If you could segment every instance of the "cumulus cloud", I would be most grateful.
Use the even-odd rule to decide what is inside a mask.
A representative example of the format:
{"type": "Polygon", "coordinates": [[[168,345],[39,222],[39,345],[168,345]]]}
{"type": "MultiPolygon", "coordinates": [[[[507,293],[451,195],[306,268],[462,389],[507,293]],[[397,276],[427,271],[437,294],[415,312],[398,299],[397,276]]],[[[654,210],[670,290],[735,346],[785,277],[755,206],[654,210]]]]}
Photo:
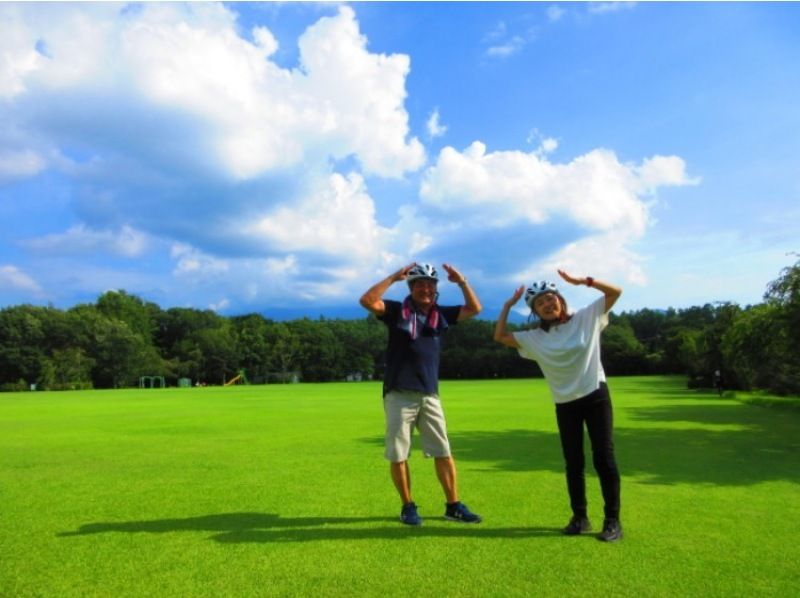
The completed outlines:
{"type": "MultiPolygon", "coordinates": [[[[47,258],[34,279],[12,265],[0,270],[0,287],[29,290],[77,288],[83,296],[103,285],[223,310],[250,305],[293,305],[298,301],[352,301],[353,293],[410,259],[450,261],[455,254],[494,277],[492,250],[523,247],[532,228],[555,248],[521,264],[525,272],[551,258],[573,261],[591,254],[603,240],[636,277],[636,255],[629,252],[626,239],[641,237],[649,221],[647,203],[662,186],[691,184],[680,157],[655,155],[636,164],[623,164],[611,150],[598,149],[564,163],[551,161],[559,141],[536,132],[534,151],[490,151],[479,141],[460,151],[447,146],[425,172],[416,198],[414,174],[426,167],[426,151],[409,127],[405,85],[413,64],[409,55],[373,53],[351,6],[333,6],[297,39],[297,65],[288,68],[275,61],[280,47],[275,33],[262,25],[243,32],[232,7],[209,3],[77,3],[56,3],[44,10],[36,5],[0,4],[0,183],[35,177],[44,186],[48,175],[68,181],[59,198],[80,222],[67,230],[19,242],[30,255],[47,258]],[[160,251],[159,272],[109,267],[111,260],[94,262],[82,256],[137,258],[160,251]],[[377,205],[368,189],[376,178],[398,180],[410,197],[377,205]],[[80,267],[51,267],[57,259],[80,267]],[[494,241],[499,229],[506,243],[494,241]]],[[[501,22],[481,41],[488,56],[503,58],[519,52],[534,36],[501,22]]],[[[432,140],[447,132],[437,109],[429,115],[425,131],[432,140]]]]}
{"type": "Polygon", "coordinates": [[[495,59],[504,59],[518,53],[525,48],[528,43],[534,39],[535,35],[533,28],[522,32],[510,32],[508,27],[505,21],[500,21],[487,33],[483,37],[483,43],[488,46],[485,52],[487,57],[495,59]]]}
{"type": "Polygon", "coordinates": [[[31,293],[36,296],[40,295],[42,292],[40,285],[30,276],[14,265],[7,264],[0,267],[0,290],[5,291],[23,291],[31,293]]]}
{"type": "Polygon", "coordinates": [[[110,254],[128,258],[133,258],[141,255],[148,249],[148,242],[147,235],[126,225],[117,230],[93,230],[81,224],[73,227],[64,232],[27,240],[22,242],[23,246],[36,252],[51,255],[105,255],[110,254]]]}
{"type": "Polygon", "coordinates": [[[531,268],[553,270],[555,265],[562,267],[596,259],[600,254],[608,267],[624,274],[627,280],[643,284],[644,276],[635,253],[627,246],[643,235],[649,223],[648,200],[660,186],[693,184],[697,181],[688,177],[684,161],[676,156],[656,156],[646,159],[640,165],[621,163],[612,151],[605,149],[593,150],[566,163],[553,163],[539,150],[528,153],[517,151],[487,152],[484,143],[475,142],[462,151],[447,146],[441,151],[435,164],[426,171],[421,188],[421,197],[429,206],[447,214],[458,212],[465,226],[486,226],[501,230],[527,223],[531,237],[541,239],[547,227],[572,229],[573,240],[566,244],[554,244],[548,256],[537,261],[531,268]]]}
{"type": "Polygon", "coordinates": [[[538,143],[538,147],[535,151],[536,154],[541,155],[552,153],[558,148],[558,140],[551,137],[546,137],[535,128],[529,132],[526,142],[530,144],[534,143],[538,143]]]}
{"type": "Polygon", "coordinates": [[[347,176],[333,174],[307,197],[288,206],[280,206],[243,228],[243,233],[287,252],[312,252],[351,260],[365,260],[378,252],[381,229],[376,223],[373,202],[368,194],[362,177],[354,172],[347,176]]]}
{"type": "Polygon", "coordinates": [[[568,272],[581,276],[589,265],[592,269],[591,274],[597,278],[609,280],[621,279],[637,285],[647,284],[647,278],[643,268],[644,258],[633,251],[628,245],[630,239],[614,233],[590,236],[568,244],[536,264],[521,271],[517,277],[526,280],[534,280],[538,278],[554,278],[557,269],[563,269],[568,272]]]}
{"type": "MultiPolygon", "coordinates": [[[[422,167],[426,155],[420,142],[409,135],[408,116],[404,108],[405,80],[411,66],[407,55],[370,54],[352,9],[343,5],[335,16],[322,18],[300,37],[300,69],[284,69],[270,60],[278,44],[267,27],[254,28],[251,41],[237,34],[235,14],[219,4],[147,4],[133,11],[112,7],[61,5],[44,17],[41,10],[15,5],[1,7],[0,38],[6,59],[0,65],[0,96],[11,98],[23,107],[50,100],[72,103],[73,110],[62,109],[58,125],[61,131],[108,114],[108,109],[87,113],[99,104],[118,97],[135,110],[159,111],[192,127],[192,144],[182,144],[156,137],[150,140],[154,147],[165,140],[179,162],[185,154],[207,152],[205,165],[217,163],[224,173],[238,180],[313,160],[320,162],[354,156],[367,174],[396,178],[422,167]]],[[[43,125],[30,110],[31,127],[43,125]]],[[[120,146],[124,139],[109,141],[120,146]]],[[[112,112],[111,118],[126,118],[112,112]]]]}
{"type": "Polygon", "coordinates": [[[370,54],[366,49],[366,38],[360,33],[352,8],[342,7],[336,17],[323,17],[302,35],[299,41],[302,67],[307,76],[298,83],[300,88],[312,91],[312,96],[322,96],[321,125],[323,131],[330,130],[334,142],[338,140],[345,149],[340,154],[354,152],[367,174],[375,174],[387,177],[399,177],[403,172],[418,170],[425,162],[425,153],[422,145],[415,137],[406,142],[408,131],[408,116],[403,106],[405,96],[405,79],[410,69],[410,57],[401,54],[387,55],[370,54]]]}
{"type": "Polygon", "coordinates": [[[46,160],[36,152],[29,149],[19,151],[9,150],[4,150],[0,148],[0,182],[20,178],[24,178],[32,176],[42,171],[46,165],[46,160]]]}
{"type": "Polygon", "coordinates": [[[185,243],[175,243],[172,247],[170,253],[173,260],[175,260],[175,267],[172,273],[178,277],[190,277],[196,280],[203,280],[226,273],[231,269],[228,261],[216,258],[205,253],[185,243]]]}
{"type": "MultiPolygon", "coordinates": [[[[637,235],[643,233],[647,222],[646,206],[635,194],[645,184],[633,168],[619,162],[612,151],[600,149],[594,150],[565,164],[553,164],[536,152],[504,151],[487,153],[485,144],[475,142],[462,152],[448,146],[442,150],[435,165],[426,171],[421,191],[423,200],[445,211],[453,209],[455,198],[462,207],[466,205],[479,213],[481,219],[487,218],[497,226],[522,218],[534,224],[540,224],[557,215],[567,217],[589,230],[607,230],[617,227],[624,228],[637,235]]],[[[643,167],[648,174],[647,184],[663,181],[664,169],[643,167]]],[[[670,179],[670,184],[683,184],[683,180],[670,179]]]]}
{"type": "Polygon", "coordinates": [[[592,2],[588,3],[587,8],[588,12],[594,14],[602,14],[615,12],[632,9],[636,6],[637,2],[633,1],[615,1],[611,2],[592,2]]]}
{"type": "Polygon", "coordinates": [[[439,111],[437,107],[431,114],[426,122],[426,126],[430,139],[443,136],[447,130],[447,126],[441,124],[439,119],[440,119],[439,111]]]}
{"type": "Polygon", "coordinates": [[[225,310],[226,308],[230,306],[230,301],[226,298],[224,298],[219,301],[215,303],[209,304],[208,309],[213,311],[218,312],[225,310]]]}
{"type": "MultiPolygon", "coordinates": [[[[405,84],[412,65],[408,55],[372,53],[350,6],[334,6],[335,14],[317,19],[299,38],[297,66],[289,69],[273,61],[279,46],[275,34],[263,25],[242,33],[235,12],[222,4],[56,4],[46,10],[17,3],[0,6],[0,182],[36,176],[52,168],[71,181],[70,203],[81,223],[67,230],[22,242],[25,249],[41,255],[113,255],[133,258],[154,247],[169,247],[175,280],[210,279],[242,271],[289,280],[307,275],[311,258],[328,264],[302,293],[341,293],[328,279],[349,274],[356,262],[381,263],[387,253],[420,246],[420,239],[401,239],[377,224],[374,202],[366,189],[365,176],[399,179],[425,166],[425,148],[409,129],[405,84]],[[345,162],[350,174],[335,172],[345,162]],[[329,265],[340,261],[340,271],[329,265]]],[[[249,297],[267,292],[250,286],[249,297]]],[[[434,122],[434,131],[440,135],[446,128],[434,122]]]]}
{"type": "Polygon", "coordinates": [[[507,57],[517,53],[525,47],[526,43],[525,39],[518,35],[515,35],[499,44],[490,46],[485,53],[491,57],[507,57]]]}
{"type": "Polygon", "coordinates": [[[557,5],[552,5],[548,7],[546,13],[549,21],[554,22],[558,21],[566,14],[566,10],[557,5]]]}
{"type": "Polygon", "coordinates": [[[32,73],[41,68],[45,58],[36,48],[36,35],[27,24],[19,6],[11,5],[4,5],[0,14],[0,57],[0,99],[9,100],[26,91],[26,78],[32,73]]]}

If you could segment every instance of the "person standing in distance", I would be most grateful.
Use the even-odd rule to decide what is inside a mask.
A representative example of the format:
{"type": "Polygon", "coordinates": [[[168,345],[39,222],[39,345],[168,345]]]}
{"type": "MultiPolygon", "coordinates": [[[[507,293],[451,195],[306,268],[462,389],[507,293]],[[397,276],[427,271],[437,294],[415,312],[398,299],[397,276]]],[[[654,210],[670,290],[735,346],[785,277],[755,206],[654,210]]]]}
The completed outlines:
{"type": "Polygon", "coordinates": [[[481,304],[464,276],[452,266],[443,264],[448,280],[460,287],[466,304],[459,306],[438,306],[438,273],[432,265],[411,263],[374,285],[360,298],[360,304],[385,324],[389,331],[383,391],[383,399],[386,425],[385,440],[385,458],[390,461],[391,476],[402,502],[400,521],[409,525],[420,525],[422,521],[412,497],[408,459],[410,455],[412,430],[418,428],[425,456],[434,457],[435,469],[446,498],[445,519],[467,523],[479,523],[482,519],[459,500],[455,464],[451,454],[445,419],[439,398],[438,379],[443,337],[449,327],[477,315],[481,310],[481,304]],[[392,283],[407,281],[410,293],[402,302],[382,299],[392,283]]]}
{"type": "Polygon", "coordinates": [[[504,305],[495,328],[494,340],[516,349],[523,358],[537,361],[548,383],[556,408],[556,416],[566,468],[567,485],[573,516],[562,532],[570,536],[592,531],[587,511],[584,470],[583,430],[585,424],[592,445],[593,463],[599,477],[604,501],[604,524],[598,539],[611,542],[623,537],[620,519],[620,475],[616,463],[612,434],[613,422],[611,401],[600,356],[600,333],[608,323],[608,312],[622,293],[621,288],[591,278],[575,278],[561,270],[557,270],[562,279],[571,285],[585,285],[601,292],[601,297],[572,315],[568,312],[567,303],[554,283],[545,281],[534,283],[526,290],[520,286],[504,305]],[[532,329],[511,333],[507,332],[507,320],[510,309],[524,295],[526,303],[538,321],[532,329]]]}

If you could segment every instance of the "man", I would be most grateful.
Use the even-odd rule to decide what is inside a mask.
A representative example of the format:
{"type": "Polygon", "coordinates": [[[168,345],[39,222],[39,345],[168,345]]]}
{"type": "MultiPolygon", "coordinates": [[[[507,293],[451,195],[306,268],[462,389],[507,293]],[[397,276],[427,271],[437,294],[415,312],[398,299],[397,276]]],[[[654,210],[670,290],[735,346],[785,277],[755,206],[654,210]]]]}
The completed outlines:
{"type": "Polygon", "coordinates": [[[443,264],[449,280],[461,288],[466,304],[462,306],[437,306],[438,273],[432,265],[412,263],[372,286],[360,299],[360,304],[386,324],[389,334],[383,392],[386,421],[386,457],[390,462],[391,477],[402,501],[401,522],[410,525],[421,525],[422,521],[411,495],[409,467],[407,461],[410,453],[412,428],[418,428],[425,456],[433,456],[437,475],[446,496],[445,519],[467,523],[480,523],[481,517],[471,512],[458,498],[455,463],[451,455],[445,420],[438,395],[438,376],[443,337],[449,326],[477,315],[481,310],[480,302],[464,276],[449,264],[443,264]],[[411,294],[402,302],[383,300],[383,296],[392,284],[405,279],[411,294]]]}

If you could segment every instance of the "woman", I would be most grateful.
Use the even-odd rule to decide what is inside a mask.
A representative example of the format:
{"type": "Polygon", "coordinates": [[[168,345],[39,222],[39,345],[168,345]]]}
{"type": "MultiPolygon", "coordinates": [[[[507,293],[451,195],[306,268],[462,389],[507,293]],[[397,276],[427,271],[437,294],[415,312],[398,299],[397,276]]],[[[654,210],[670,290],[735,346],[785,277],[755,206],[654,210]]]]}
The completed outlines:
{"type": "Polygon", "coordinates": [[[517,349],[522,357],[537,361],[549,385],[556,408],[556,415],[566,468],[567,483],[573,516],[562,532],[568,535],[576,535],[592,530],[587,511],[584,471],[583,428],[585,422],[592,446],[594,468],[598,473],[605,505],[605,519],[599,539],[610,542],[620,539],[623,534],[619,517],[620,505],[620,478],[615,459],[612,436],[612,408],[604,371],[600,359],[600,332],[609,323],[607,314],[622,293],[620,288],[588,277],[577,279],[558,269],[559,276],[569,284],[590,286],[601,292],[603,296],[574,314],[569,314],[566,302],[554,283],[543,282],[535,283],[526,290],[521,286],[504,305],[495,328],[494,340],[517,349]],[[526,303],[538,321],[532,329],[511,333],[507,331],[507,320],[510,309],[524,295],[526,303]]]}

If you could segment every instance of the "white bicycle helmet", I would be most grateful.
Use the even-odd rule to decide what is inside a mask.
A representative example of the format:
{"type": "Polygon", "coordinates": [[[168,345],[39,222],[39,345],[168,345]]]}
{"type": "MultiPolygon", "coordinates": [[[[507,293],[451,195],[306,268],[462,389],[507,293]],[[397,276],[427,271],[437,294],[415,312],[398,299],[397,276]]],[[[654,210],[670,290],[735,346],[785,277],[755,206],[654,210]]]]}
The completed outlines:
{"type": "Polygon", "coordinates": [[[410,286],[415,280],[426,279],[432,280],[438,283],[439,278],[436,268],[430,264],[425,263],[414,265],[408,272],[406,280],[410,286]]]}
{"type": "Polygon", "coordinates": [[[554,282],[541,281],[530,284],[532,285],[526,290],[524,297],[525,302],[532,311],[534,310],[534,302],[537,297],[548,292],[560,295],[560,294],[554,282]]]}

